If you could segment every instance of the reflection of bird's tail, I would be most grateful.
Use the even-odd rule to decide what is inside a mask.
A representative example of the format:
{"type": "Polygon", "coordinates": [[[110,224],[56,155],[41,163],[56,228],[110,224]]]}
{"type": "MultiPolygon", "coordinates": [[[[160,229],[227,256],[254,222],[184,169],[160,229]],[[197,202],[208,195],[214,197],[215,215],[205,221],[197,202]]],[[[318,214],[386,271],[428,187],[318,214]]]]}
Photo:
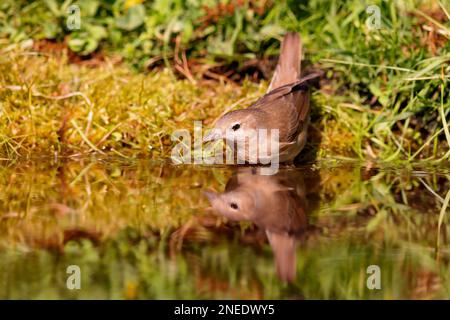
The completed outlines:
{"type": "Polygon", "coordinates": [[[298,80],[300,76],[300,65],[301,61],[302,49],[301,40],[299,34],[295,32],[288,32],[285,36],[281,45],[280,53],[278,63],[273,76],[269,87],[268,92],[281,86],[292,83],[298,80]]]}
{"type": "Polygon", "coordinates": [[[277,273],[281,280],[288,282],[291,282],[295,280],[296,270],[296,241],[295,237],[287,234],[280,233],[276,233],[266,230],[269,241],[274,253],[275,262],[277,273]]]}

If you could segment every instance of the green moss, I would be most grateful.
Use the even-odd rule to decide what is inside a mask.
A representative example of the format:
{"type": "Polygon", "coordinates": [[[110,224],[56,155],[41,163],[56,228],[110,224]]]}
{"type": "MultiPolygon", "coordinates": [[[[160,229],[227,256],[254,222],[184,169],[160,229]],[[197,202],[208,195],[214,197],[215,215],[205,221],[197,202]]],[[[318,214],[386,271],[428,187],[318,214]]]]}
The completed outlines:
{"type": "MultiPolygon", "coordinates": [[[[65,55],[59,58],[53,53],[37,54],[32,49],[14,49],[25,45],[11,35],[11,24],[28,38],[34,20],[26,17],[42,14],[42,7],[49,5],[38,2],[33,6],[4,4],[6,19],[3,26],[7,38],[3,39],[0,84],[0,158],[10,158],[41,155],[66,156],[96,152],[130,157],[143,156],[155,158],[168,157],[171,149],[170,133],[179,128],[192,129],[194,120],[204,120],[207,125],[227,108],[237,102],[236,107],[246,107],[265,91],[266,84],[259,85],[246,81],[241,85],[203,81],[200,63],[220,63],[239,72],[250,53],[266,58],[274,54],[278,45],[273,39],[280,37],[284,30],[301,30],[305,54],[304,70],[314,68],[326,71],[320,89],[314,93],[313,131],[309,145],[321,158],[335,156],[384,161],[448,160],[450,136],[446,127],[450,100],[448,86],[449,38],[449,20],[443,8],[448,7],[448,2],[422,1],[374,1],[380,10],[381,29],[369,29],[365,22],[369,15],[366,10],[368,4],[356,0],[347,2],[329,1],[311,1],[306,4],[283,2],[271,5],[262,16],[254,15],[238,29],[240,19],[230,19],[234,15],[241,18],[241,12],[253,12],[258,6],[246,2],[227,16],[218,15],[219,23],[206,35],[185,43],[190,47],[175,48],[171,42],[156,43],[154,47],[166,52],[164,59],[169,69],[155,69],[149,73],[131,71],[126,65],[113,65],[113,59],[106,58],[106,62],[94,69],[69,64],[65,55]],[[187,80],[176,78],[181,75],[172,64],[180,59],[173,56],[173,50],[186,50],[194,75],[187,80]],[[217,56],[211,48],[205,51],[203,45],[215,46],[211,39],[222,39],[222,45],[233,35],[233,49],[227,58],[217,56]],[[264,33],[264,37],[248,31],[257,28],[264,33]],[[269,26],[278,30],[275,34],[266,32],[269,26]],[[266,45],[251,46],[256,41],[266,45]],[[199,56],[211,58],[198,60],[199,56]],[[12,15],[15,9],[20,14],[12,15]]],[[[165,19],[155,18],[151,10],[146,12],[148,19],[162,28],[172,25],[165,19]]],[[[133,33],[154,37],[144,30],[150,25],[143,25],[132,31],[123,31],[131,41],[133,33]]],[[[121,14],[101,5],[96,14],[103,16],[121,14]]],[[[185,14],[184,20],[213,13],[204,7],[193,15],[185,14]]],[[[167,13],[183,10],[183,2],[176,2],[167,13]]],[[[107,22],[94,16],[88,21],[102,24],[107,22]]],[[[157,54],[146,52],[145,59],[159,58],[157,54]]],[[[158,2],[144,5],[158,6],[158,2]]],[[[113,40],[104,38],[105,44],[113,40]]],[[[56,14],[51,10],[45,14],[56,14]]]]}
{"type": "Polygon", "coordinates": [[[114,150],[125,156],[149,156],[155,158],[162,158],[170,155],[172,142],[169,137],[174,130],[182,128],[193,130],[193,120],[205,120],[209,122],[231,104],[239,100],[245,101],[243,107],[263,93],[264,87],[248,82],[241,86],[203,82],[199,84],[194,84],[186,80],[177,80],[169,70],[158,71],[147,74],[137,74],[124,67],[113,67],[106,65],[94,69],[67,64],[66,59],[31,55],[23,51],[10,51],[0,65],[2,75],[0,92],[1,110],[0,157],[6,158],[25,157],[41,155],[52,156],[56,154],[63,156],[83,155],[93,152],[101,154],[110,153],[114,150]]]}

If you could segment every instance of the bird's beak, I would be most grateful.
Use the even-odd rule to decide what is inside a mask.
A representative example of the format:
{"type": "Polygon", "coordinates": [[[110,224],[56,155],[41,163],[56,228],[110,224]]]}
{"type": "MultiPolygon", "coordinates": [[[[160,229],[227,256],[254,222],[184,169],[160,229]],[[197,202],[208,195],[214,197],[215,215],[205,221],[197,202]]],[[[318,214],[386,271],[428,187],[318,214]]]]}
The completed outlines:
{"type": "Polygon", "coordinates": [[[223,137],[222,134],[221,130],[217,129],[212,129],[208,134],[203,137],[203,142],[206,142],[218,140],[222,138],[223,137]]]}
{"type": "Polygon", "coordinates": [[[203,193],[208,199],[211,203],[218,197],[217,193],[209,190],[204,190],[203,193]]]}

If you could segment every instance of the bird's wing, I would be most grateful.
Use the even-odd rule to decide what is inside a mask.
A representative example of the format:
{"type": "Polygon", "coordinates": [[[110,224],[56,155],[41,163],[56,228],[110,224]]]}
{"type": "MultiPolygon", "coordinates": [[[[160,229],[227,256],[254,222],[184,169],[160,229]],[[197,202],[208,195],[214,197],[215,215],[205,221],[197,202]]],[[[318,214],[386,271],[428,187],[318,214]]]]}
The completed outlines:
{"type": "Polygon", "coordinates": [[[275,128],[280,130],[280,143],[288,143],[294,141],[298,134],[303,130],[309,114],[309,84],[303,79],[296,82],[275,89],[265,95],[249,108],[261,110],[266,115],[269,128],[275,128]]]}

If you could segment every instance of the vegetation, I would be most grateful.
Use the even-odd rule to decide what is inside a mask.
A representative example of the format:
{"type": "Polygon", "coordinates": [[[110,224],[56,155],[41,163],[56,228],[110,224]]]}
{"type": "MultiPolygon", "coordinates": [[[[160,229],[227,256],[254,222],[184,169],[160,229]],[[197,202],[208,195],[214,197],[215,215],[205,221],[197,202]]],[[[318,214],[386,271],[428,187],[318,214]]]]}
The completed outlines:
{"type": "Polygon", "coordinates": [[[234,1],[221,3],[195,1],[147,2],[119,1],[79,1],[82,14],[81,30],[72,31],[65,29],[69,0],[63,3],[49,0],[30,3],[23,1],[2,1],[2,22],[0,33],[3,37],[0,84],[1,110],[0,152],[3,158],[38,155],[101,153],[107,150],[127,156],[145,155],[155,158],[168,155],[171,146],[170,135],[174,128],[192,129],[192,120],[205,120],[206,125],[229,107],[246,107],[264,91],[266,81],[259,86],[249,82],[255,77],[267,76],[278,47],[278,40],[287,29],[300,31],[304,40],[305,56],[305,70],[319,69],[326,72],[320,88],[314,94],[314,113],[311,148],[318,149],[320,157],[338,156],[385,161],[426,159],[440,161],[448,159],[450,138],[447,122],[449,107],[448,72],[450,55],[448,1],[375,1],[381,11],[381,29],[370,29],[365,22],[369,15],[365,1],[310,1],[306,2],[234,1]],[[62,50],[62,55],[55,52],[59,47],[43,38],[66,43],[71,51],[62,50]],[[116,54],[120,54],[127,63],[117,66],[116,54]],[[157,61],[165,61],[166,71],[159,72],[157,61]],[[241,87],[235,84],[243,74],[247,79],[241,87]],[[72,51],[88,56],[80,60],[74,57],[72,51]],[[139,68],[140,72],[127,71],[130,64],[139,68]],[[204,79],[220,79],[215,84],[204,79]],[[94,69],[85,66],[98,65],[94,69]]]}

